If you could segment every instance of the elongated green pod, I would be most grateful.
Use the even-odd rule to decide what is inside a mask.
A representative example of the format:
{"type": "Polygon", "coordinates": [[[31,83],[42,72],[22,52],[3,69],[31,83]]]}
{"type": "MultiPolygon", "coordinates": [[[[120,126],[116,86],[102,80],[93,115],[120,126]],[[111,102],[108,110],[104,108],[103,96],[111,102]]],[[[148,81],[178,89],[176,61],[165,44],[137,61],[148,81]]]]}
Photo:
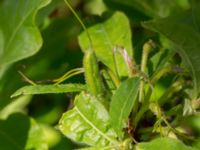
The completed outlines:
{"type": "Polygon", "coordinates": [[[83,60],[83,65],[85,72],[85,78],[88,90],[92,95],[96,96],[103,95],[103,87],[101,77],[99,73],[99,69],[96,57],[93,51],[92,50],[88,50],[87,52],[86,50],[83,60]]]}
{"type": "Polygon", "coordinates": [[[97,61],[95,54],[93,50],[93,46],[91,37],[86,27],[80,18],[75,11],[71,6],[67,0],[64,0],[64,1],[68,7],[75,16],[83,28],[86,33],[89,40],[90,49],[85,52],[83,61],[83,65],[85,72],[85,78],[88,90],[92,95],[96,96],[103,95],[103,87],[101,79],[99,72],[99,69],[97,61]]]}

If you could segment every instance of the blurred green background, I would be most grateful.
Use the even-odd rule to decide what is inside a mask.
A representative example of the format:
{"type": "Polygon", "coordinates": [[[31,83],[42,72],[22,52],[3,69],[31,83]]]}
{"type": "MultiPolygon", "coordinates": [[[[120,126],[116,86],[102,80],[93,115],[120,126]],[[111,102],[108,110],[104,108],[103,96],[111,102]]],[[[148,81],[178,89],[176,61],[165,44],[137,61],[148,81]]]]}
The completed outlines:
{"type": "MultiPolygon", "coordinates": [[[[74,143],[60,134],[54,127],[57,125],[58,121],[64,112],[70,108],[75,94],[51,94],[45,95],[25,96],[14,99],[9,98],[17,89],[28,84],[20,74],[19,71],[36,83],[43,84],[52,83],[52,80],[58,78],[71,69],[79,67],[82,67],[82,61],[83,55],[78,44],[77,37],[83,29],[82,28],[74,16],[66,6],[63,0],[53,0],[50,4],[40,10],[39,11],[36,17],[36,22],[41,32],[43,43],[42,47],[38,53],[33,56],[15,63],[6,70],[0,79],[0,115],[1,119],[5,119],[11,114],[15,112],[21,112],[32,117],[41,125],[44,130],[44,135],[43,135],[48,142],[48,146],[53,150],[73,149],[78,146],[74,143]]],[[[155,41],[159,41],[159,38],[157,34],[143,28],[140,23],[148,20],[167,17],[168,16],[190,8],[189,0],[123,0],[125,1],[117,0],[69,0],[78,15],[80,16],[87,27],[101,21],[108,16],[110,12],[117,10],[123,11],[129,17],[132,29],[134,53],[135,60],[139,64],[140,62],[142,45],[150,38],[155,41]]],[[[83,75],[78,75],[66,80],[65,83],[84,83],[84,79],[83,75]]],[[[200,133],[199,118],[188,118],[191,122],[189,121],[198,133],[200,133]]],[[[159,90],[163,92],[162,86],[167,86],[164,84],[172,82],[170,77],[165,80],[159,90]]]]}

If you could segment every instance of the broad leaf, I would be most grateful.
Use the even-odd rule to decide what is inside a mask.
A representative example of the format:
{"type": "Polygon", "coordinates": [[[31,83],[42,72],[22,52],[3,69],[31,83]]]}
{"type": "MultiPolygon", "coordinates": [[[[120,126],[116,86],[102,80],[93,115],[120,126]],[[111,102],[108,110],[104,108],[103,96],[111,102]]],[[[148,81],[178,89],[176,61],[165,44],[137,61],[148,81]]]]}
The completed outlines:
{"type": "Polygon", "coordinates": [[[118,136],[121,137],[123,136],[123,127],[124,129],[127,125],[128,117],[136,101],[138,94],[140,80],[137,76],[137,78],[131,78],[123,82],[114,94],[110,105],[110,114],[112,127],[114,128],[118,136]]]}
{"type": "MultiPolygon", "coordinates": [[[[80,30],[76,30],[78,25],[77,22],[74,22],[74,17],[58,17],[58,19],[53,19],[50,24],[48,28],[47,28],[42,32],[42,36],[44,41],[42,48],[37,54],[23,61],[16,64],[9,68],[4,76],[0,80],[0,109],[1,109],[14,100],[9,97],[18,89],[25,86],[26,82],[22,82],[22,78],[17,72],[19,69],[27,76],[31,79],[48,79],[61,76],[67,70],[80,66],[82,55],[77,49],[77,47],[70,47],[70,45],[67,46],[65,42],[70,43],[71,36],[77,36],[80,30]],[[72,29],[73,31],[69,33],[69,29],[72,29]],[[59,49],[59,51],[55,51],[55,49],[59,49]],[[26,67],[22,69],[22,66],[26,66],[26,67]],[[54,34],[53,38],[49,38],[53,36],[54,34]]],[[[68,80],[68,84],[80,79],[78,76],[76,79],[72,78],[68,80]]],[[[50,98],[53,99],[53,97],[50,98]]],[[[1,72],[1,67],[0,72],[1,72]]]]}
{"type": "Polygon", "coordinates": [[[41,129],[33,120],[26,116],[22,114],[17,113],[11,115],[5,120],[0,120],[0,149],[5,150],[24,150],[29,149],[42,150],[47,150],[47,145],[44,138],[44,134],[43,134],[41,129]]]}
{"type": "Polygon", "coordinates": [[[80,142],[85,143],[91,146],[99,147],[99,148],[112,145],[116,146],[117,143],[115,139],[116,138],[116,134],[112,128],[109,122],[109,115],[107,111],[101,103],[94,97],[90,96],[90,95],[83,92],[75,98],[75,105],[73,109],[63,114],[62,118],[59,122],[59,128],[64,135],[77,142],[80,142]]]}
{"type": "Polygon", "coordinates": [[[155,150],[159,149],[166,150],[197,150],[191,147],[187,146],[180,141],[175,139],[167,138],[159,138],[157,139],[156,139],[150,142],[145,143],[141,143],[137,144],[136,149],[137,150],[155,150]]]}
{"type": "Polygon", "coordinates": [[[158,32],[166,37],[171,41],[174,46],[174,50],[180,54],[186,66],[187,66],[193,77],[194,83],[194,88],[193,99],[194,97],[195,99],[200,91],[200,75],[199,77],[200,71],[200,54],[199,50],[200,44],[200,16],[199,18],[200,11],[199,6],[200,8],[200,1],[196,0],[197,1],[193,0],[194,5],[192,5],[192,10],[168,17],[168,18],[151,21],[147,22],[143,24],[144,26],[145,27],[154,31],[158,32]]]}
{"type": "Polygon", "coordinates": [[[43,7],[48,4],[51,0],[13,0],[4,0],[0,2],[0,20],[1,24],[0,25],[0,68],[4,67],[4,66],[25,58],[26,58],[36,53],[40,48],[42,44],[42,39],[38,29],[34,22],[35,16],[39,9],[43,7]]]}
{"type": "MultiPolygon", "coordinates": [[[[88,31],[91,37],[93,47],[96,55],[98,59],[106,65],[114,72],[115,72],[115,64],[117,68],[117,69],[120,76],[127,76],[128,72],[127,67],[122,57],[119,53],[122,48],[125,48],[129,55],[130,56],[132,56],[132,50],[133,52],[131,41],[131,32],[129,23],[128,19],[124,14],[120,12],[116,12],[113,16],[106,21],[102,23],[99,23],[89,28],[88,31]],[[113,56],[114,52],[116,56],[116,65],[113,56]],[[113,51],[118,51],[116,52],[113,51]]],[[[83,51],[85,51],[90,48],[90,42],[85,31],[79,37],[79,42],[81,47],[83,51]]]]}
{"type": "Polygon", "coordinates": [[[15,97],[21,95],[26,95],[41,94],[58,93],[76,92],[80,92],[81,91],[86,90],[86,86],[81,84],[61,84],[57,85],[31,85],[23,87],[16,91],[11,97],[15,97]]]}

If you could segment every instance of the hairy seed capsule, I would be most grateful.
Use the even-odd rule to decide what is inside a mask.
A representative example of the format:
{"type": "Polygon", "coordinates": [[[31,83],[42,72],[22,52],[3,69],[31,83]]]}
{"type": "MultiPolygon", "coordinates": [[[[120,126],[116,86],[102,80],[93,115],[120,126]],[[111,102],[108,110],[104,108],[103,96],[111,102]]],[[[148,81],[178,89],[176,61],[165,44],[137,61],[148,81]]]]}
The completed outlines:
{"type": "Polygon", "coordinates": [[[86,50],[83,61],[83,65],[85,72],[85,78],[87,86],[89,92],[95,96],[98,96],[103,94],[103,88],[101,78],[99,73],[99,69],[96,57],[93,51],[89,50],[87,52],[86,50]]]}

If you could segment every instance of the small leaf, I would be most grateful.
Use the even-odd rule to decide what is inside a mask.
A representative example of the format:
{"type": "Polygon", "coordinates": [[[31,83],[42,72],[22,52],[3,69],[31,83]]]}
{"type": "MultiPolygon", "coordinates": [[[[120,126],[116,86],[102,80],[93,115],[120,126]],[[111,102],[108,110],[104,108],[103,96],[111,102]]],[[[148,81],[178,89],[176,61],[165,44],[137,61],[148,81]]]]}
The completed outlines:
{"type": "Polygon", "coordinates": [[[150,63],[152,70],[152,71],[151,75],[155,75],[157,73],[162,69],[165,67],[166,67],[166,65],[170,63],[168,63],[170,59],[171,58],[172,58],[174,54],[175,53],[168,50],[161,50],[152,57],[150,59],[151,65],[150,63]]]}
{"type": "Polygon", "coordinates": [[[39,9],[43,7],[48,4],[51,0],[13,0],[4,0],[0,2],[0,23],[1,21],[0,28],[0,68],[1,68],[15,62],[33,55],[34,54],[39,50],[42,45],[42,39],[38,29],[34,22],[35,16],[39,9]]]}
{"type": "Polygon", "coordinates": [[[37,150],[48,150],[48,147],[45,135],[42,127],[38,124],[37,123],[35,120],[31,119],[30,120],[31,127],[29,131],[28,138],[26,145],[26,148],[24,149],[28,150],[32,149],[37,150]]]}
{"type": "MultiPolygon", "coordinates": [[[[129,23],[128,19],[124,14],[120,12],[116,12],[113,16],[106,21],[102,23],[99,23],[89,28],[88,31],[91,37],[94,50],[96,55],[98,59],[106,65],[114,72],[115,72],[115,63],[113,59],[113,55],[114,49],[119,49],[117,48],[122,47],[126,49],[130,57],[131,56],[132,58],[132,51],[133,51],[131,39],[131,32],[129,23]]],[[[127,76],[128,72],[127,67],[122,57],[123,56],[120,56],[119,52],[115,52],[116,54],[116,64],[118,72],[120,76],[127,76]]],[[[83,32],[79,37],[79,42],[82,49],[84,51],[88,50],[90,47],[90,42],[85,32],[83,32]]]]}
{"type": "Polygon", "coordinates": [[[123,82],[114,94],[110,105],[110,111],[111,123],[116,132],[119,137],[123,137],[123,128],[125,128],[128,120],[128,116],[129,116],[132,109],[136,101],[136,99],[138,95],[140,79],[138,77],[136,78],[131,78],[123,82]]]}
{"type": "Polygon", "coordinates": [[[137,150],[155,150],[163,148],[161,149],[163,150],[197,150],[191,147],[187,146],[180,141],[175,139],[167,138],[159,138],[157,139],[156,139],[150,142],[145,143],[141,143],[137,144],[136,149],[137,150]]]}
{"type": "Polygon", "coordinates": [[[64,135],[77,142],[85,143],[91,146],[99,147],[99,148],[112,145],[112,146],[117,144],[116,139],[115,141],[116,135],[109,122],[109,115],[107,111],[101,103],[94,97],[83,92],[75,98],[75,107],[71,110],[63,114],[62,118],[60,119],[58,128],[59,128],[64,135]]]}
{"type": "Polygon", "coordinates": [[[23,95],[27,95],[32,94],[30,95],[37,94],[42,94],[59,93],[75,92],[79,92],[85,90],[86,90],[86,86],[81,84],[61,84],[57,85],[31,85],[23,87],[18,90],[11,96],[12,98],[18,96],[23,95]]]}
{"type": "Polygon", "coordinates": [[[199,7],[200,5],[200,1],[196,0],[191,1],[193,2],[192,9],[188,11],[184,12],[162,19],[155,20],[143,23],[144,27],[157,32],[163,35],[170,40],[174,46],[174,51],[180,54],[185,64],[191,73],[193,77],[194,84],[193,97],[195,100],[200,92],[200,57],[199,53],[200,41],[200,16],[199,18],[200,11],[199,7]],[[177,27],[178,24],[178,29],[177,27]]]}

